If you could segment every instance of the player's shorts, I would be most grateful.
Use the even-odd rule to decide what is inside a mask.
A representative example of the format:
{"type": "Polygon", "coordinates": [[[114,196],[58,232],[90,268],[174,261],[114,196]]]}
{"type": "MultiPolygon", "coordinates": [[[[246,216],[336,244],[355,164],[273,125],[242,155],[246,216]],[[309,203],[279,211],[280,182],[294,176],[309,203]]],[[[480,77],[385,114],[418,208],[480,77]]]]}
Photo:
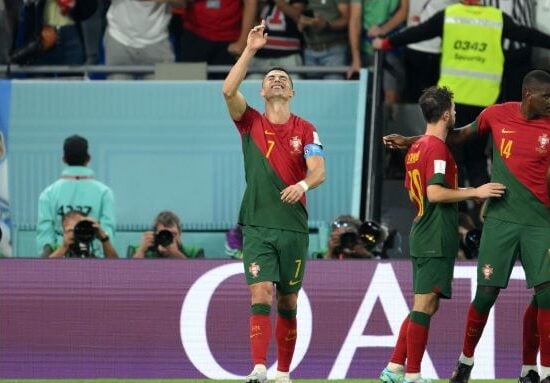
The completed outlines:
{"type": "Polygon", "coordinates": [[[411,257],[412,262],[413,280],[413,290],[415,294],[424,294],[435,293],[441,298],[445,298],[450,299],[452,294],[452,282],[455,262],[455,258],[451,257],[411,257]]]}
{"type": "Polygon", "coordinates": [[[485,220],[481,240],[477,265],[477,281],[478,285],[506,288],[516,259],[521,260],[526,276],[527,287],[531,288],[550,281],[550,229],[546,227],[527,226],[488,217],[485,220]]]}
{"type": "Polygon", "coordinates": [[[297,292],[301,289],[310,236],[306,233],[252,226],[243,226],[243,261],[246,280],[249,285],[261,282],[270,281],[276,283],[279,291],[284,294],[297,292]]]}

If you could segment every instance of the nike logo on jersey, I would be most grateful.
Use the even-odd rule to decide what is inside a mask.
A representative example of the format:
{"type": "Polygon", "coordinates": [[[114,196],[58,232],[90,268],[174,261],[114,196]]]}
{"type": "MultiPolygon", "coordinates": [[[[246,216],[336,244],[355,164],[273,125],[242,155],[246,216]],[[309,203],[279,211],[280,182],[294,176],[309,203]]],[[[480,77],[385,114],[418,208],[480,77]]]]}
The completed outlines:
{"type": "Polygon", "coordinates": [[[264,133],[267,135],[275,135],[275,133],[271,131],[267,130],[264,130],[264,133]]]}
{"type": "Polygon", "coordinates": [[[501,132],[504,134],[509,134],[514,133],[516,132],[512,130],[508,130],[505,128],[503,128],[501,132]]]}

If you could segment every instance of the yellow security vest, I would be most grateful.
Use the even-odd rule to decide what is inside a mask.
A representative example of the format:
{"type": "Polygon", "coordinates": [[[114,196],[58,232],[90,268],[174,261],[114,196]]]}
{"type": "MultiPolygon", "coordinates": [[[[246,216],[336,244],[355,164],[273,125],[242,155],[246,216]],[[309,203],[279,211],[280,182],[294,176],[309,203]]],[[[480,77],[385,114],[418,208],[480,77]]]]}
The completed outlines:
{"type": "Polygon", "coordinates": [[[479,6],[468,6],[459,4],[446,7],[442,40],[441,74],[438,85],[448,87],[454,94],[454,101],[459,104],[470,105],[483,107],[496,103],[500,90],[500,86],[504,63],[504,56],[502,46],[502,36],[503,20],[502,13],[498,8],[479,6]]]}

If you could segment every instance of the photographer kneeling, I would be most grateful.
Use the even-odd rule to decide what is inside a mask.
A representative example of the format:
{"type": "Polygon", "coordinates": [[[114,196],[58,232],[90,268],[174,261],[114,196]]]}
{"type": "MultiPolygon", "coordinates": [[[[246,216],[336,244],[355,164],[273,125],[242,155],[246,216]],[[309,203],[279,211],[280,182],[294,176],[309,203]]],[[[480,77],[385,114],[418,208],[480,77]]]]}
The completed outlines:
{"type": "Polygon", "coordinates": [[[116,251],[111,242],[109,237],[97,222],[93,218],[85,216],[81,211],[70,211],[64,215],[62,219],[63,235],[63,243],[50,254],[44,254],[45,257],[52,258],[95,258],[96,254],[94,250],[94,246],[98,240],[101,244],[105,258],[118,258],[116,251]]]}
{"type": "Polygon", "coordinates": [[[179,217],[174,213],[170,211],[163,211],[157,215],[154,222],[152,231],[148,231],[143,234],[141,242],[139,246],[129,246],[128,251],[128,257],[137,258],[204,258],[204,249],[188,246],[184,246],[182,242],[182,229],[179,217]]]}
{"type": "Polygon", "coordinates": [[[325,258],[332,259],[343,259],[354,258],[361,259],[374,258],[375,256],[372,251],[374,247],[380,240],[380,234],[379,227],[375,227],[377,224],[372,221],[368,221],[364,223],[350,215],[340,215],[333,221],[331,226],[332,230],[328,242],[328,249],[325,258]]]}

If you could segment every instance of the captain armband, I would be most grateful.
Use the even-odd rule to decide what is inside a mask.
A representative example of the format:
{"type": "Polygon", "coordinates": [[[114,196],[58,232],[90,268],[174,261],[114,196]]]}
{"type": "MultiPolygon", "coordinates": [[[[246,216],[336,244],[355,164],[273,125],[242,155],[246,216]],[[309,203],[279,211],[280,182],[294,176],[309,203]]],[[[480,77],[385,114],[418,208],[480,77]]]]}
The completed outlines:
{"type": "Polygon", "coordinates": [[[304,150],[304,158],[308,158],[312,156],[319,156],[324,157],[324,151],[322,146],[317,144],[311,144],[305,145],[304,150]]]}

